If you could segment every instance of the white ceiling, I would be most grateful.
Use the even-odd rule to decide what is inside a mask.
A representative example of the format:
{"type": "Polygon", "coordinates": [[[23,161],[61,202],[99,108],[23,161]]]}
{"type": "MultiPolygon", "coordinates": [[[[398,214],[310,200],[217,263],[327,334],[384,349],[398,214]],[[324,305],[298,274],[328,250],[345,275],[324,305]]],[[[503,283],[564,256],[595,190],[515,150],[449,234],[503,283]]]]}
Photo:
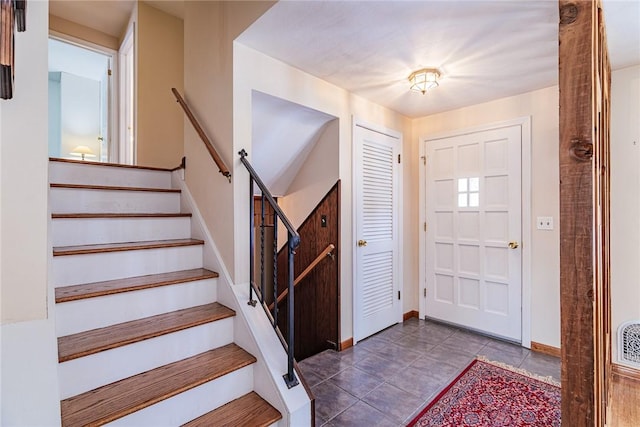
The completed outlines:
{"type": "MultiPolygon", "coordinates": [[[[239,41],[257,50],[409,117],[418,117],[534,90],[557,84],[558,44],[558,5],[556,1],[543,0],[463,1],[279,1],[240,36],[239,41]],[[411,72],[424,67],[438,67],[443,75],[439,87],[425,95],[409,91],[407,78],[411,72]]],[[[623,1],[605,0],[613,68],[640,63],[640,0],[623,1]]]]}

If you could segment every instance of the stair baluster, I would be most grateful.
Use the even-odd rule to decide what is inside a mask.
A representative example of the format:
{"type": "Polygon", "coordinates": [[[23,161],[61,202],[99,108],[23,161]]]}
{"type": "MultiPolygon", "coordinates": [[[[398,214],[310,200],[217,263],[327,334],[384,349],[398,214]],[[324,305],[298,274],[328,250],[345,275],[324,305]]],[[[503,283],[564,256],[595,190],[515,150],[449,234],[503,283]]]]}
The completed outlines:
{"type": "Polygon", "coordinates": [[[271,321],[281,342],[287,353],[287,372],[282,376],[289,389],[299,384],[294,371],[294,259],[295,249],[299,246],[300,236],[290,222],[247,159],[247,152],[243,149],[238,153],[241,161],[249,173],[250,221],[250,274],[249,305],[255,306],[258,302],[252,298],[254,292],[271,321]],[[270,311],[265,300],[265,285],[263,276],[264,262],[263,250],[264,246],[264,236],[261,236],[261,284],[259,289],[255,282],[254,251],[255,247],[254,226],[254,216],[255,212],[254,199],[254,184],[258,186],[261,192],[262,227],[264,227],[264,199],[269,203],[274,213],[273,223],[274,231],[274,269],[273,273],[274,289],[274,302],[277,298],[277,225],[279,219],[287,230],[288,238],[287,242],[288,262],[287,287],[288,291],[287,312],[287,337],[285,340],[278,327],[278,306],[274,303],[273,315],[270,311]]]}

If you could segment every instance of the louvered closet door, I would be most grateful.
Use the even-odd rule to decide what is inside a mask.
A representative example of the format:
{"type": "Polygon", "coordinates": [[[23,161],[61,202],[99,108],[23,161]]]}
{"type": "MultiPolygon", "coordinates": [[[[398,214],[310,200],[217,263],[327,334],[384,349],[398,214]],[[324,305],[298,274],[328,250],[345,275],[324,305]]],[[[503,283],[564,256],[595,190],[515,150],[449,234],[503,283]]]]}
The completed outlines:
{"type": "Polygon", "coordinates": [[[399,171],[398,156],[400,143],[399,139],[357,126],[354,133],[355,157],[355,238],[356,251],[355,262],[355,324],[354,337],[356,341],[363,339],[401,320],[399,293],[398,264],[399,247],[398,242],[398,179],[399,171]]]}

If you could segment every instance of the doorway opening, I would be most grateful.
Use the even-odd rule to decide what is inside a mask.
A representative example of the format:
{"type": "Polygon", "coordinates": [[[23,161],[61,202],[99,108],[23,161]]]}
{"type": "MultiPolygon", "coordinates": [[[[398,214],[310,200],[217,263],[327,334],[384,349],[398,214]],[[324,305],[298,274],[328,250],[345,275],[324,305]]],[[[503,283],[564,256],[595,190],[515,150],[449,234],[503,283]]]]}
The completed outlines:
{"type": "Polygon", "coordinates": [[[49,123],[48,144],[50,157],[102,162],[116,161],[116,153],[113,147],[114,125],[112,106],[114,97],[113,88],[113,66],[115,59],[115,52],[109,50],[90,47],[52,35],[49,39],[48,94],[49,123]]]}

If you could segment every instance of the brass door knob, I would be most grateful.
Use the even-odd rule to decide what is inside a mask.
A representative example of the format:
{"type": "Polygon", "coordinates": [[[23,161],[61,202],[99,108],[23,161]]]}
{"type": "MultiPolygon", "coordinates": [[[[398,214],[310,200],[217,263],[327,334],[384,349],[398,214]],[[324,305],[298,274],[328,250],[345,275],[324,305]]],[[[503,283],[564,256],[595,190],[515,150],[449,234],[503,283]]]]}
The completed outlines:
{"type": "Polygon", "coordinates": [[[359,240],[358,242],[358,246],[363,247],[363,246],[367,246],[367,241],[363,240],[359,240]]]}
{"type": "Polygon", "coordinates": [[[508,247],[512,249],[515,249],[519,247],[519,246],[518,242],[514,241],[510,242],[509,241],[508,247]]]}

